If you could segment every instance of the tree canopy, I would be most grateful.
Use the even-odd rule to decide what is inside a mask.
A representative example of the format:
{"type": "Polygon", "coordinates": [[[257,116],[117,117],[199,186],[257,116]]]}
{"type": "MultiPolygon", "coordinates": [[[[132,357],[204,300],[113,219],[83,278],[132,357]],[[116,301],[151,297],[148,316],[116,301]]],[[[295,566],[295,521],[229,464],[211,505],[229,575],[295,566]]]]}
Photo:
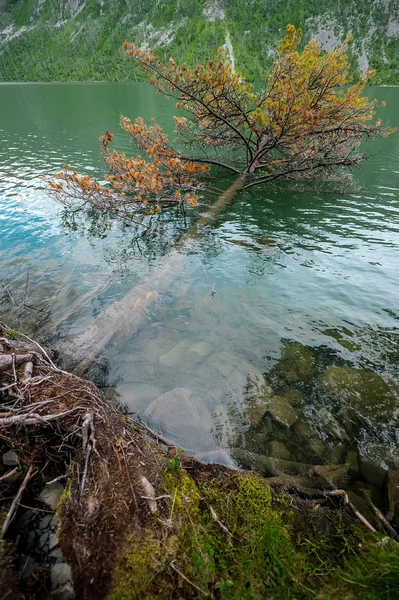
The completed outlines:
{"type": "Polygon", "coordinates": [[[225,49],[221,47],[216,58],[205,65],[189,66],[176,64],[174,60],[164,63],[153,52],[125,42],[124,52],[140,65],[148,75],[148,80],[161,94],[175,98],[179,116],[175,116],[175,138],[172,142],[156,122],[146,125],[140,116],[134,122],[121,116],[121,126],[130,135],[138,154],[132,158],[109,148],[113,135],[108,131],[101,139],[107,172],[105,186],[86,175],[79,175],[67,166],[50,184],[58,199],[68,206],[88,204],[125,218],[132,218],[142,203],[156,202],[158,211],[163,202],[187,202],[190,206],[198,203],[198,192],[204,185],[204,176],[213,168],[220,168],[244,177],[244,188],[275,181],[342,181],[351,176],[349,172],[365,158],[359,147],[362,139],[388,135],[391,130],[374,119],[378,101],[370,101],[362,94],[374,72],[367,72],[355,83],[351,82],[347,49],[350,37],[339,47],[324,53],[314,39],[300,50],[302,32],[289,24],[285,36],[277,51],[275,63],[267,82],[259,91],[240,74],[235,72],[227,58],[225,49]]]}

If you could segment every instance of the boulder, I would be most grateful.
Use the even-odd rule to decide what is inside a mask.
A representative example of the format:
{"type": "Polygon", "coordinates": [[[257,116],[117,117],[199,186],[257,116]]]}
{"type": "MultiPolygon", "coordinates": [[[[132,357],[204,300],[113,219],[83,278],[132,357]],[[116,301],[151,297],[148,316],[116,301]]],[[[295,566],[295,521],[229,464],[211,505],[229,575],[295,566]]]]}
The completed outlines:
{"type": "Polygon", "coordinates": [[[210,343],[206,341],[201,341],[203,342],[198,342],[191,345],[189,349],[189,351],[193,352],[197,354],[202,357],[204,357],[208,355],[212,351],[212,347],[210,343]]]}
{"type": "Polygon", "coordinates": [[[298,419],[294,425],[293,426],[293,430],[296,436],[297,436],[301,438],[308,439],[313,437],[317,437],[318,433],[306,422],[302,419],[298,419]]]}
{"type": "Polygon", "coordinates": [[[394,470],[399,468],[399,448],[393,448],[388,444],[377,444],[367,449],[367,453],[359,457],[360,461],[360,473],[366,482],[375,487],[380,488],[383,486],[386,474],[390,470],[394,470]]]}
{"type": "Polygon", "coordinates": [[[326,446],[323,441],[318,438],[314,437],[308,440],[306,448],[309,453],[319,460],[323,460],[322,459],[326,451],[326,446]]]}

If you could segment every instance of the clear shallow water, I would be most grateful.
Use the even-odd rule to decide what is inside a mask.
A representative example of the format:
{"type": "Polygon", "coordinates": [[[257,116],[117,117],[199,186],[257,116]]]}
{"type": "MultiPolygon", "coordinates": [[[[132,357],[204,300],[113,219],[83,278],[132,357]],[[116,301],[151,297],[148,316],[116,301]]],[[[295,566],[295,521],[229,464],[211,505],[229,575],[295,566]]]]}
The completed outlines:
{"type": "MultiPolygon", "coordinates": [[[[382,445],[394,451],[396,443],[395,404],[378,424],[368,418],[350,427],[353,416],[343,410],[336,396],[328,401],[320,378],[327,368],[336,365],[370,370],[389,380],[398,378],[399,340],[398,266],[399,252],[399,134],[369,146],[376,155],[355,174],[363,189],[355,194],[279,193],[264,189],[240,195],[215,226],[186,253],[168,291],[160,296],[147,313],[145,326],[121,345],[103,349],[108,368],[105,383],[116,388],[131,411],[149,417],[179,444],[196,453],[245,444],[252,451],[266,454],[269,441],[278,440],[287,446],[293,459],[302,459],[302,437],[274,422],[271,432],[263,432],[262,445],[252,443],[263,427],[255,423],[249,430],[245,412],[249,399],[248,382],[267,380],[276,395],[294,389],[304,395],[293,403],[300,420],[310,424],[324,446],[305,455],[311,462],[330,462],[333,449],[343,441],[327,432],[319,413],[326,406],[339,424],[346,424],[347,436],[340,462],[349,448],[363,455],[382,445]],[[278,366],[286,347],[294,341],[311,354],[312,371],[290,380],[278,366]],[[177,388],[184,390],[164,397],[155,406],[152,401],[177,388]]],[[[119,115],[155,117],[168,129],[174,107],[144,84],[23,84],[0,86],[0,223],[1,310],[3,317],[48,339],[62,350],[83,353],[73,345],[106,307],[118,300],[166,259],[167,244],[149,240],[136,243],[130,230],[117,223],[108,233],[84,223],[74,231],[64,225],[61,210],[46,193],[42,173],[52,174],[67,162],[79,171],[91,172],[100,178],[103,171],[98,138],[107,128],[115,133],[115,147],[129,152],[129,143],[118,128],[119,115]],[[27,272],[29,276],[28,309],[22,309],[27,272]],[[86,300],[65,320],[74,301],[85,295],[86,300]]],[[[380,116],[399,126],[399,89],[371,89],[368,94],[388,101],[380,116]]],[[[173,236],[189,227],[196,215],[174,214],[169,231],[173,236]]],[[[296,356],[293,363],[299,364],[303,358],[296,356]]],[[[90,338],[83,352],[90,351],[90,338]]]]}

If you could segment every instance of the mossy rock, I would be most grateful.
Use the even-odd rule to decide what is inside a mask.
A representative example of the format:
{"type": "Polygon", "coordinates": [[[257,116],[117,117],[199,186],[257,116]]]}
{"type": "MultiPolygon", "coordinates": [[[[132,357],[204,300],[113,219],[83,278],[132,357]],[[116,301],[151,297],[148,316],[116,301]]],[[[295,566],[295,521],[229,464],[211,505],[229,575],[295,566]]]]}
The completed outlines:
{"type": "Polygon", "coordinates": [[[320,377],[320,383],[325,394],[337,401],[341,403],[345,403],[351,416],[357,418],[373,418],[378,419],[382,418],[386,420],[390,418],[393,412],[399,405],[399,399],[396,393],[385,381],[381,376],[373,372],[360,369],[338,366],[334,366],[327,369],[320,377]]]}
{"type": "Polygon", "coordinates": [[[280,377],[288,383],[293,384],[301,383],[307,381],[311,375],[314,363],[314,357],[311,350],[299,342],[292,342],[281,349],[281,357],[275,368],[280,377]]]}

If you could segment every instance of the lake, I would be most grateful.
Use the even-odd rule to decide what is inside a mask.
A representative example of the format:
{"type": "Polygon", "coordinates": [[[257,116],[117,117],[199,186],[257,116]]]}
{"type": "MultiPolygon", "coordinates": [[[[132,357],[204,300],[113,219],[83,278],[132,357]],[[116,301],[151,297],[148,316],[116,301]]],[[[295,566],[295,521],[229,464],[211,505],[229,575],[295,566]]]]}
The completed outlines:
{"type": "MultiPolygon", "coordinates": [[[[92,374],[109,397],[117,395],[131,413],[137,413],[181,447],[206,460],[254,466],[254,454],[317,464],[351,464],[353,479],[380,488],[385,470],[399,467],[398,441],[399,284],[399,133],[365,146],[372,156],[354,175],[360,190],[352,193],[283,192],[268,188],[242,193],[203,237],[187,248],[174,272],[171,285],[152,304],[139,331],[105,347],[92,374]]],[[[0,307],[2,319],[58,349],[66,366],[90,353],[93,341],[88,332],[101,314],[169,261],[170,239],[178,239],[213,198],[205,194],[198,209],[164,213],[163,235],[140,238],[132,229],[117,221],[108,229],[97,219],[71,218],[47,195],[44,174],[52,175],[68,162],[75,170],[102,178],[104,171],[98,138],[108,129],[114,132],[114,147],[129,153],[129,142],[118,126],[120,116],[155,118],[170,132],[174,106],[143,83],[72,83],[64,84],[0,84],[0,264],[1,272],[0,307]]],[[[368,88],[369,97],[387,101],[379,113],[383,120],[399,127],[399,88],[368,88]]],[[[135,307],[126,302],[124,310],[134,313],[135,307]]],[[[217,180],[214,184],[225,188],[229,181],[217,180]]]]}

